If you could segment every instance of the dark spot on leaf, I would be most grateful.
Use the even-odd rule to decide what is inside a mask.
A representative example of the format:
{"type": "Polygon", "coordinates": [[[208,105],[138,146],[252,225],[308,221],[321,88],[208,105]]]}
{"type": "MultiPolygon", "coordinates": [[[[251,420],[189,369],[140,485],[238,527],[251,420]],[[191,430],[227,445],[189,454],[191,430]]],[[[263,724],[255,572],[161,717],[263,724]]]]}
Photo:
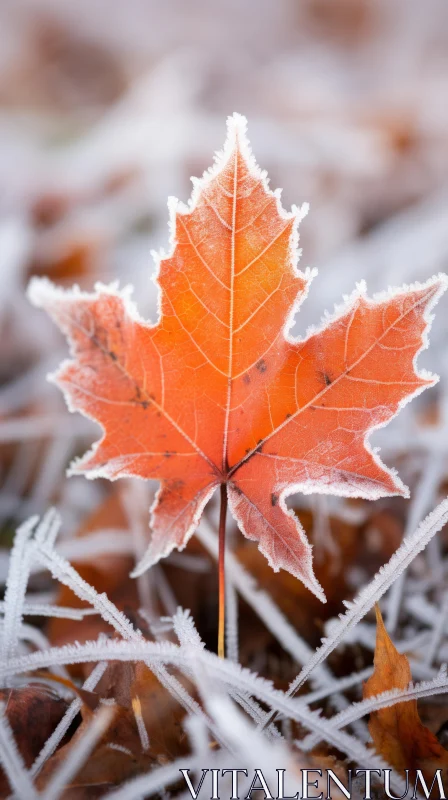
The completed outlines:
{"type": "Polygon", "coordinates": [[[243,378],[243,381],[247,386],[250,382],[250,376],[246,373],[243,378]]]}
{"type": "Polygon", "coordinates": [[[242,490],[237,486],[238,485],[232,484],[232,487],[235,492],[238,496],[241,496],[243,494],[242,490]]]}
{"type": "Polygon", "coordinates": [[[291,417],[292,416],[291,413],[288,412],[285,417],[285,419],[287,419],[291,417]]]}
{"type": "Polygon", "coordinates": [[[261,373],[264,373],[267,369],[267,365],[264,359],[260,359],[260,361],[255,365],[257,370],[261,373]]]}
{"type": "Polygon", "coordinates": [[[271,495],[271,504],[273,507],[277,505],[278,503],[279,498],[277,494],[273,493],[271,495]]]}
{"type": "Polygon", "coordinates": [[[118,359],[118,358],[117,354],[113,351],[109,351],[109,354],[111,358],[113,361],[117,361],[118,359]]]}

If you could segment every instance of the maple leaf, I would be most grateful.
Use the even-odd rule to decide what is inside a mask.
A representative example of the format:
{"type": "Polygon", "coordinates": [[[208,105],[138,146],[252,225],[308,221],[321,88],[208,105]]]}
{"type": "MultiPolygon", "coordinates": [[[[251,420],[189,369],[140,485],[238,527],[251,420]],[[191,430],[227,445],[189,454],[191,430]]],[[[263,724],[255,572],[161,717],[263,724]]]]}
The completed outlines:
{"type": "Polygon", "coordinates": [[[399,478],[383,465],[366,440],[371,431],[389,421],[407,400],[435,382],[437,378],[416,371],[415,357],[425,343],[431,308],[447,284],[444,276],[369,300],[362,284],[337,313],[303,340],[293,339],[288,332],[300,303],[305,299],[313,273],[297,270],[297,227],[307,208],[283,211],[278,192],[272,192],[250,153],[243,118],[236,114],[229,120],[227,142],[214,167],[195,183],[189,207],[170,200],[172,236],[171,253],[160,258],[158,277],[161,297],[159,322],[152,325],[140,318],[127,290],[97,285],[93,294],[58,289],[45,279],[33,279],[28,293],[33,303],[46,309],[70,341],[72,360],[64,363],[54,378],[65,393],[70,410],[79,411],[100,423],[105,434],[92,450],[72,466],[71,473],[113,479],[130,475],[162,482],[151,511],[152,538],[149,549],[134,574],[138,574],[176,548],[182,549],[195,530],[205,505],[217,487],[226,484],[229,507],[246,537],[257,542],[274,570],[287,569],[323,600],[325,596],[313,573],[311,547],[294,513],[286,508],[286,497],[293,492],[319,492],[366,498],[408,493],[399,478]]]}
{"type": "MultiPolygon", "coordinates": [[[[369,728],[376,750],[397,770],[409,769],[413,775],[417,769],[421,770],[426,780],[432,781],[435,770],[441,767],[448,767],[448,753],[439,742],[434,734],[421,722],[417,707],[417,700],[413,699],[371,712],[369,728]]],[[[376,609],[377,631],[374,662],[375,670],[363,687],[363,697],[368,698],[391,689],[406,689],[412,681],[411,670],[407,656],[399,653],[392,642],[384,625],[381,613],[377,604],[376,609]]]]}

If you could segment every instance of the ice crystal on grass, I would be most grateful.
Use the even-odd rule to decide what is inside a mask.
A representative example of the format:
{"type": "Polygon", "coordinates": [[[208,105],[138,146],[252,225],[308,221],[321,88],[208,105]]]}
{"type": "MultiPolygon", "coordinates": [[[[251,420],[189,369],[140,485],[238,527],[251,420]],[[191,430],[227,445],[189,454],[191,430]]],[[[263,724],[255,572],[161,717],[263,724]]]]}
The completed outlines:
{"type": "MultiPolygon", "coordinates": [[[[220,745],[222,753],[252,751],[255,746],[269,749],[268,741],[281,736],[273,721],[277,716],[300,724],[308,733],[301,742],[278,744],[284,754],[295,747],[304,752],[321,740],[345,753],[349,760],[384,769],[388,766],[366,746],[362,728],[358,732],[356,726],[369,712],[410,699],[424,698],[448,692],[448,683],[445,670],[404,690],[392,690],[360,702],[350,703],[344,693],[360,683],[370,670],[335,680],[325,662],[327,657],[402,573],[448,520],[448,500],[444,500],[404,541],[389,561],[348,607],[329,637],[314,654],[289,625],[268,595],[262,592],[233,555],[229,554],[229,573],[232,584],[284,646],[296,652],[303,664],[302,672],[286,693],[273,688],[272,684],[229,659],[223,660],[206,650],[189,611],[178,609],[165,629],[172,630],[180,643],[147,641],[110,599],[99,593],[56,551],[59,519],[52,511],[40,522],[34,518],[18,530],[11,555],[5,600],[0,609],[4,616],[0,678],[8,685],[22,674],[91,662],[94,667],[82,688],[93,692],[111,663],[144,663],[169,693],[188,713],[191,726],[210,733],[220,745]],[[42,614],[81,622],[92,611],[115,630],[118,638],[110,639],[101,634],[96,641],[51,647],[44,643],[40,650],[23,654],[17,650],[23,613],[42,614]],[[35,561],[48,568],[55,579],[66,585],[90,607],[79,612],[44,603],[40,605],[25,601],[30,570],[35,561]],[[325,717],[323,708],[311,708],[329,697],[341,697],[338,713],[330,719],[325,717]],[[314,678],[315,690],[296,699],[292,697],[294,689],[310,677],[314,678]],[[195,698],[184,683],[185,679],[194,686],[200,699],[195,698]],[[342,730],[351,726],[352,734],[342,730]]],[[[77,697],[72,702],[28,771],[22,761],[5,715],[0,722],[0,750],[3,766],[12,788],[20,797],[37,797],[33,781],[57,749],[82,706],[82,700],[77,697]]],[[[46,784],[45,797],[60,798],[66,784],[79,770],[113,719],[114,704],[99,709],[90,726],[46,784]]],[[[110,797],[136,798],[143,787],[169,785],[176,777],[168,765],[158,773],[133,779],[122,788],[110,793],[110,797]]],[[[151,729],[145,725],[138,696],[132,703],[143,752],[151,746],[151,729]]],[[[423,613],[424,620],[431,623],[431,662],[444,641],[442,622],[423,613]]],[[[215,555],[216,544],[211,532],[204,523],[198,536],[211,553],[215,555]]],[[[121,742],[111,742],[111,746],[122,747],[121,742]]]]}

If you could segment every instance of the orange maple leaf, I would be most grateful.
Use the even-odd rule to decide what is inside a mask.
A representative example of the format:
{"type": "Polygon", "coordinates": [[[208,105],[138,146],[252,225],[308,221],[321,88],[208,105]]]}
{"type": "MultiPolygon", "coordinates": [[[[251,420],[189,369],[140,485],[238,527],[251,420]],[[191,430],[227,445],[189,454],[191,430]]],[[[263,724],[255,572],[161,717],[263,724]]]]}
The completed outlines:
{"type": "MultiPolygon", "coordinates": [[[[370,713],[369,728],[376,750],[397,770],[409,769],[413,778],[417,768],[421,770],[425,779],[431,784],[436,769],[448,766],[448,753],[439,742],[436,737],[420,720],[416,700],[407,700],[370,713]]],[[[392,689],[406,689],[412,681],[411,669],[406,655],[398,653],[386,630],[379,607],[376,605],[377,631],[374,661],[375,671],[364,685],[363,697],[368,698],[392,689]]]]}
{"type": "Polygon", "coordinates": [[[161,292],[160,320],[152,326],[140,318],[128,291],[98,284],[93,294],[58,289],[44,279],[33,279],[28,292],[33,303],[46,309],[70,341],[72,360],[64,363],[54,378],[65,393],[70,410],[79,411],[100,423],[105,433],[91,451],[71,466],[71,473],[113,479],[126,476],[158,479],[162,483],[151,511],[152,536],[149,548],[135,575],[186,543],[197,525],[205,505],[217,487],[226,484],[229,506],[244,535],[257,542],[274,570],[287,569],[323,600],[325,596],[313,573],[311,547],[294,513],[286,507],[286,497],[293,492],[319,492],[374,499],[380,496],[408,493],[399,478],[383,465],[366,440],[371,431],[389,421],[405,401],[436,382],[436,378],[416,372],[415,357],[424,344],[430,309],[446,286],[445,276],[369,300],[362,285],[321,329],[298,341],[288,334],[295,313],[306,296],[313,273],[297,270],[297,229],[306,207],[286,213],[250,154],[243,118],[235,114],[229,121],[226,145],[213,167],[195,186],[189,207],[171,201],[172,252],[160,260],[158,282],[161,292]]]}

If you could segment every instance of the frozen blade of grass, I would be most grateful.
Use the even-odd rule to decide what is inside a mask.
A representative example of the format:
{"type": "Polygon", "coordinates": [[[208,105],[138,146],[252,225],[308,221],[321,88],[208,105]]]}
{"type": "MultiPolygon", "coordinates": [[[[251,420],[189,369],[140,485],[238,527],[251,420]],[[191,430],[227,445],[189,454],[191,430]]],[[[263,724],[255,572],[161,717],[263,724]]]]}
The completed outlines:
{"type": "Polygon", "coordinates": [[[2,658],[7,659],[14,654],[17,646],[19,630],[22,620],[24,599],[26,592],[29,572],[30,550],[30,541],[38,521],[38,517],[33,517],[17,529],[10,558],[8,575],[6,583],[4,606],[4,622],[0,641],[2,658]]]}
{"type": "Polygon", "coordinates": [[[45,800],[58,800],[61,796],[65,788],[75,776],[88,758],[97,743],[109,726],[115,714],[115,706],[102,706],[95,714],[89,726],[84,734],[70,749],[66,758],[62,763],[60,767],[54,774],[44,789],[44,794],[45,800]]]}
{"type": "Polygon", "coordinates": [[[2,417],[6,417],[13,413],[17,414],[18,410],[26,409],[31,400],[34,401],[39,397],[47,395],[51,390],[45,376],[56,367],[64,357],[63,350],[57,354],[52,354],[51,358],[46,358],[30,368],[27,372],[23,373],[17,378],[11,380],[0,389],[0,413],[2,417]]]}
{"type": "MultiPolygon", "coordinates": [[[[248,573],[236,558],[231,551],[226,551],[227,575],[241,596],[250,606],[279,643],[300,665],[306,665],[313,657],[314,651],[299,635],[280,610],[266,591],[259,589],[253,576],[248,573]]],[[[216,535],[209,521],[204,517],[196,533],[196,535],[203,545],[216,561],[218,558],[218,543],[216,535]]],[[[331,684],[334,679],[327,665],[321,663],[315,671],[314,680],[317,686],[322,688],[331,684]]],[[[342,695],[335,693],[332,697],[332,703],[338,711],[345,707],[349,703],[342,695]]],[[[356,731],[360,738],[366,738],[365,726],[360,724],[356,731]]],[[[265,725],[269,724],[266,718],[265,725]]]]}
{"type": "Polygon", "coordinates": [[[210,572],[210,564],[208,559],[199,555],[195,555],[182,551],[173,551],[170,555],[165,558],[165,563],[172,565],[184,570],[195,573],[205,574],[210,572]]]}
{"type": "Polygon", "coordinates": [[[199,704],[189,693],[177,678],[170,674],[168,670],[162,665],[158,664],[154,664],[148,661],[147,665],[152,671],[159,681],[182,706],[185,710],[203,723],[211,732],[217,741],[222,747],[226,747],[226,743],[218,729],[208,717],[199,704]]]}
{"type": "MultiPolygon", "coordinates": [[[[180,681],[167,670],[163,665],[147,662],[148,667],[152,670],[160,682],[185,709],[190,714],[192,719],[198,719],[199,723],[206,726],[212,733],[218,743],[223,747],[227,746],[220,732],[198,703],[189,693],[180,681]]],[[[189,611],[178,608],[173,617],[169,619],[172,628],[178,638],[180,643],[194,648],[203,649],[204,645],[197,631],[189,611]]],[[[183,669],[184,673],[191,679],[192,671],[183,669]]]]}
{"type": "MultiPolygon", "coordinates": [[[[181,646],[204,649],[204,644],[200,638],[195,627],[194,622],[189,611],[179,608],[172,619],[174,630],[180,642],[181,646]]],[[[266,718],[267,714],[255,700],[251,697],[249,693],[236,691],[229,686],[226,687],[229,694],[246,712],[254,720],[260,724],[266,718]]],[[[189,678],[195,679],[198,686],[206,696],[206,693],[202,685],[201,674],[198,675],[193,669],[183,670],[189,678]]],[[[279,733],[273,725],[268,731],[275,737],[279,736],[279,733]]]]}
{"type": "Polygon", "coordinates": [[[51,573],[53,577],[70,588],[80,599],[87,602],[96,609],[103,619],[107,622],[125,638],[142,638],[141,632],[135,630],[131,623],[123,613],[118,610],[114,604],[110,601],[105,593],[98,594],[95,589],[86,582],[69,563],[53,550],[44,546],[39,546],[36,551],[36,556],[51,573]]]}
{"type": "MultiPolygon", "coordinates": [[[[74,568],[53,550],[41,546],[36,553],[43,563],[57,579],[69,586],[80,598],[90,603],[105,620],[110,624],[126,639],[131,642],[139,642],[144,640],[140,631],[135,630],[129,621],[104,594],[100,595],[86,582],[81,578],[74,568]]],[[[184,705],[188,711],[204,716],[201,708],[188,694],[178,682],[160,666],[157,676],[184,705]]],[[[151,662],[146,662],[148,667],[152,669],[151,662]]],[[[190,629],[194,626],[191,620],[190,629]]]]}
{"type": "Polygon", "coordinates": [[[320,557],[324,557],[325,551],[337,564],[341,556],[341,550],[332,534],[329,514],[327,497],[324,495],[311,495],[311,507],[313,514],[313,524],[312,537],[316,551],[316,558],[320,557]]]}
{"type": "MultiPolygon", "coordinates": [[[[93,588],[88,585],[68,563],[52,552],[53,566],[57,564],[64,567],[66,577],[73,582],[66,582],[74,592],[83,599],[87,600],[94,606],[104,619],[114,626],[117,631],[127,640],[136,642],[144,640],[141,633],[135,630],[127,619],[108,599],[105,595],[98,595],[93,588]],[[86,591],[87,595],[80,594],[80,584],[82,589],[86,591]]],[[[195,713],[205,719],[204,712],[177,680],[167,672],[163,666],[159,666],[156,670],[157,677],[162,683],[190,713],[195,713]]],[[[181,627],[183,622],[183,629],[188,631],[200,641],[192,620],[184,613],[179,610],[178,620],[181,627]]],[[[140,735],[144,737],[141,742],[146,741],[143,730],[139,729],[140,735]]],[[[57,577],[64,582],[59,571],[57,577]]],[[[219,738],[219,732],[215,730],[214,734],[219,738]]],[[[147,662],[148,667],[151,668],[151,663],[147,662]]]]}
{"type": "MultiPolygon", "coordinates": [[[[392,706],[398,703],[448,693],[448,678],[445,671],[441,671],[437,677],[429,681],[425,681],[415,684],[411,683],[406,689],[392,689],[368,698],[352,705],[331,719],[332,725],[338,728],[342,728],[350,724],[355,720],[380,709],[392,706]]],[[[309,735],[302,742],[303,749],[308,750],[315,746],[315,735],[309,735]]]]}
{"type": "MultiPolygon", "coordinates": [[[[140,631],[135,630],[127,618],[108,599],[106,595],[100,595],[86,582],[81,578],[74,568],[53,550],[41,546],[37,551],[38,556],[56,578],[67,585],[82,599],[90,603],[105,620],[110,624],[126,639],[131,642],[139,642],[144,640],[140,631]]],[[[191,713],[196,713],[206,719],[200,706],[191,698],[178,681],[168,674],[164,667],[160,665],[157,676],[159,679],[187,709],[191,713]]],[[[147,667],[152,668],[151,664],[148,660],[147,667]]],[[[219,735],[218,731],[214,731],[215,735],[219,735]]],[[[191,620],[190,628],[194,626],[191,620]]]]}
{"type": "Polygon", "coordinates": [[[406,612],[411,615],[420,622],[428,626],[432,626],[435,617],[439,613],[437,607],[429,601],[427,597],[421,593],[414,592],[405,598],[404,605],[406,612]]]}
{"type": "MultiPolygon", "coordinates": [[[[164,667],[152,665],[154,673],[165,687],[183,706],[190,714],[194,714],[201,722],[207,726],[222,747],[228,747],[228,743],[224,739],[219,729],[208,716],[196,700],[192,698],[180,682],[164,667]]],[[[179,607],[171,619],[174,631],[182,646],[203,650],[205,646],[198,633],[190,612],[179,607]]],[[[183,672],[190,680],[194,678],[194,670],[184,667],[183,672]]]]}
{"type": "MultiPolygon", "coordinates": [[[[68,645],[52,648],[45,653],[37,653],[12,659],[8,664],[2,665],[3,674],[14,674],[41,668],[57,663],[62,664],[91,662],[100,660],[111,661],[143,661],[150,667],[155,663],[174,666],[180,669],[197,669],[199,665],[204,669],[213,681],[223,682],[230,685],[232,691],[237,691],[257,697],[270,706],[273,710],[299,722],[306,728],[348,755],[352,759],[359,763],[372,761],[372,753],[359,740],[348,734],[335,728],[330,720],[324,719],[316,712],[310,710],[298,701],[273,688],[269,682],[227,660],[218,658],[215,654],[196,648],[183,648],[167,642],[159,643],[144,641],[131,641],[109,640],[105,643],[97,642],[89,642],[83,645],[68,645]]],[[[374,765],[383,769],[389,766],[376,757],[374,765]]]]}
{"type": "Polygon", "coordinates": [[[193,755],[205,763],[205,759],[209,757],[209,739],[208,728],[201,719],[195,716],[190,716],[185,719],[183,725],[189,739],[193,755]]]}
{"type": "Polygon", "coordinates": [[[279,764],[286,766],[290,761],[297,765],[297,755],[289,751],[283,739],[279,739],[274,743],[262,735],[237,708],[228,697],[218,694],[212,694],[207,701],[207,707],[215,722],[223,731],[231,743],[232,750],[238,757],[241,763],[250,770],[263,766],[263,772],[269,785],[272,779],[277,779],[278,775],[276,771],[279,764]]]}
{"type": "MultiPolygon", "coordinates": [[[[26,642],[32,644],[35,649],[42,650],[46,650],[50,645],[47,638],[40,629],[25,623],[20,623],[17,633],[18,638],[18,642],[26,642]]],[[[55,671],[65,677],[68,677],[67,671],[63,668],[55,667],[55,671]]],[[[0,633],[3,631],[4,625],[3,621],[0,619],[0,633]]]]}
{"type": "MultiPolygon", "coordinates": [[[[181,646],[203,649],[205,646],[198,634],[192,618],[190,612],[179,608],[172,619],[173,627],[181,646]]],[[[251,698],[249,694],[233,691],[229,686],[227,689],[230,694],[246,711],[253,719],[260,723],[265,719],[266,714],[256,702],[251,698]]],[[[191,669],[183,670],[189,679],[195,679],[199,688],[201,681],[199,676],[191,669]]],[[[274,736],[279,734],[274,726],[270,731],[274,736]]],[[[221,734],[217,734],[220,740],[222,738],[221,734]]],[[[214,725],[210,720],[210,725],[214,725]]]]}
{"type": "Polygon", "coordinates": [[[45,456],[42,460],[42,465],[35,482],[30,496],[31,502],[38,506],[43,507],[49,502],[54,493],[70,459],[70,455],[73,450],[73,442],[69,437],[62,439],[57,437],[49,441],[46,450],[45,456]]]}
{"type": "Polygon", "coordinates": [[[175,595],[170,585],[160,564],[155,564],[151,569],[156,589],[160,600],[166,612],[171,616],[172,616],[176,613],[177,603],[175,595]]]}
{"type": "MultiPolygon", "coordinates": [[[[122,503],[127,519],[132,539],[136,565],[140,562],[147,548],[148,540],[147,509],[151,506],[148,490],[147,482],[129,481],[121,495],[122,503]]],[[[154,591],[149,569],[135,579],[139,596],[140,606],[147,609],[152,609],[155,605],[154,591]]]]}
{"type": "MultiPolygon", "coordinates": [[[[302,702],[307,705],[311,705],[324,699],[334,691],[345,691],[354,687],[362,683],[370,677],[373,671],[373,665],[350,675],[334,680],[334,685],[302,695],[297,698],[298,702],[302,702]]],[[[413,673],[419,671],[415,669],[417,662],[411,660],[411,666],[413,673]]],[[[424,670],[426,679],[427,676],[427,670],[424,670]]],[[[403,648],[400,652],[406,652],[403,648]]]]}
{"type": "Polygon", "coordinates": [[[56,509],[51,508],[43,518],[37,527],[35,533],[35,539],[36,545],[40,546],[44,545],[51,549],[54,545],[61,526],[61,519],[56,509]]]}
{"type": "MultiPolygon", "coordinates": [[[[430,454],[417,487],[412,496],[404,536],[404,540],[415,530],[434,501],[435,495],[443,475],[443,462],[440,454],[430,454]]],[[[405,580],[405,571],[403,570],[392,586],[388,600],[386,625],[389,633],[393,635],[397,627],[405,580]]]]}
{"type": "Polygon", "coordinates": [[[273,708],[288,718],[294,719],[322,738],[329,743],[341,750],[358,763],[372,761],[372,755],[362,743],[352,736],[335,730],[330,721],[323,718],[319,714],[299,705],[296,700],[291,700],[287,696],[272,689],[269,683],[257,677],[253,676],[245,670],[237,671],[233,669],[231,679],[229,673],[232,666],[231,661],[221,664],[214,664],[213,674],[226,678],[232,689],[236,688],[254,694],[273,708]]]}
{"type": "Polygon", "coordinates": [[[21,441],[28,439],[39,439],[50,436],[68,436],[69,438],[84,435],[88,429],[85,422],[81,422],[77,419],[73,420],[68,420],[66,414],[58,414],[54,414],[42,415],[19,418],[0,423],[0,443],[21,441]]]}
{"type": "Polygon", "coordinates": [[[448,592],[445,592],[441,608],[434,618],[434,625],[431,640],[425,652],[424,657],[425,663],[430,666],[436,658],[438,650],[444,634],[448,612],[448,592]]]}
{"type": "MultiPolygon", "coordinates": [[[[31,643],[36,648],[42,651],[48,648],[50,645],[48,640],[41,630],[33,626],[22,623],[19,628],[19,637],[20,641],[25,641],[31,643]]],[[[54,671],[55,673],[60,675],[65,678],[70,678],[65,667],[61,667],[55,666],[54,671]]]]}
{"type": "Polygon", "coordinates": [[[149,750],[150,744],[149,738],[142,713],[141,704],[140,698],[136,694],[132,700],[132,706],[134,717],[136,724],[141,744],[142,750],[145,752],[149,750]]]}
{"type": "MultiPolygon", "coordinates": [[[[254,578],[245,569],[230,551],[226,551],[227,574],[239,593],[261,619],[267,628],[287,652],[300,664],[306,664],[313,655],[313,651],[305,641],[300,637],[268,594],[257,586],[254,578]]],[[[218,543],[216,535],[207,519],[204,518],[196,532],[196,536],[216,561],[218,557],[218,543]]],[[[325,667],[320,671],[328,683],[331,679],[325,667]]]]}
{"type": "Polygon", "coordinates": [[[181,645],[196,647],[203,650],[205,646],[200,637],[195,626],[193,619],[190,612],[179,607],[172,618],[173,628],[176,635],[181,645]]]}
{"type": "Polygon", "coordinates": [[[230,661],[220,659],[214,654],[194,648],[180,648],[169,643],[129,642],[111,640],[102,645],[94,642],[83,645],[52,648],[46,655],[46,660],[40,653],[14,660],[4,668],[8,672],[14,671],[19,665],[25,670],[43,666],[47,663],[79,663],[97,660],[101,658],[105,660],[144,661],[149,666],[155,662],[173,665],[181,669],[187,667],[195,670],[200,663],[213,680],[229,684],[232,690],[257,696],[274,710],[299,722],[322,739],[346,753],[350,758],[359,763],[373,763],[373,766],[383,769],[389,766],[382,760],[375,756],[358,740],[352,736],[334,728],[329,720],[321,718],[319,714],[310,710],[272,687],[268,682],[254,675],[230,661]]]}
{"type": "MultiPolygon", "coordinates": [[[[244,709],[248,715],[256,722],[260,724],[266,719],[267,715],[266,713],[248,691],[242,691],[233,687],[229,681],[222,683],[216,680],[211,681],[203,667],[196,662],[192,668],[187,668],[189,677],[195,680],[199,691],[206,707],[210,696],[218,693],[218,686],[221,693],[226,692],[228,696],[244,709]]],[[[266,732],[273,738],[277,738],[281,736],[275,726],[270,726],[266,732]]],[[[232,751],[232,746],[228,739],[227,747],[232,751]]],[[[181,642],[184,647],[185,643],[181,642]]]]}
{"type": "MultiPolygon", "coordinates": [[[[313,712],[308,710],[300,721],[304,725],[316,733],[320,733],[325,740],[344,752],[357,763],[368,763],[372,767],[381,769],[388,768],[388,764],[378,755],[365,747],[361,742],[351,736],[339,731],[339,740],[330,720],[323,719],[317,712],[313,712]]],[[[234,741],[241,736],[240,725],[234,722],[232,726],[234,733],[232,744],[232,749],[237,749],[237,753],[245,747],[241,741],[234,741]]],[[[272,691],[263,696],[262,685],[256,693],[272,706],[272,700],[268,700],[268,695],[272,695],[272,691]]],[[[403,783],[400,777],[393,777],[394,787],[400,787],[401,792],[403,783]]],[[[250,753],[253,753],[253,738],[246,733],[250,753]]],[[[296,714],[291,714],[291,706],[288,712],[284,711],[286,718],[292,717],[299,721],[296,714]]],[[[248,671],[242,669],[235,678],[235,685],[238,681],[238,677],[244,676],[248,671]]],[[[257,744],[264,744],[260,729],[257,730],[259,738],[257,744]]],[[[292,701],[294,708],[298,708],[298,701],[292,701]]],[[[269,742],[265,745],[272,749],[273,743],[269,742]]],[[[278,698],[278,710],[283,701],[278,698]]],[[[290,701],[283,694],[283,696],[289,706],[290,701]]],[[[261,683],[261,679],[256,678],[257,684],[261,683]]],[[[211,702],[212,708],[215,701],[213,698],[211,702]]],[[[258,747],[256,747],[257,756],[259,756],[258,747]]],[[[277,759],[274,768],[279,764],[277,759]]],[[[267,682],[262,682],[268,687],[267,682]]],[[[274,689],[273,694],[278,694],[274,689]]],[[[216,697],[218,703],[220,698],[216,697]]],[[[223,719],[220,724],[223,725],[223,719]]],[[[248,754],[246,750],[246,759],[248,754]]]]}
{"type": "Polygon", "coordinates": [[[132,751],[128,748],[122,745],[114,743],[109,743],[108,742],[107,747],[111,749],[125,754],[132,757],[133,756],[132,751]]]}
{"type": "MultiPolygon", "coordinates": [[[[13,459],[11,465],[2,479],[1,505],[0,509],[3,515],[7,510],[8,506],[14,509],[14,500],[18,506],[27,486],[32,479],[32,473],[35,468],[38,455],[39,442],[20,442],[14,449],[13,459]]],[[[27,517],[25,513],[21,520],[25,521],[27,517]]]]}
{"type": "Polygon", "coordinates": [[[345,691],[365,681],[373,673],[373,667],[368,667],[358,672],[338,679],[334,679],[332,684],[300,696],[297,700],[307,705],[320,701],[324,699],[336,691],[345,691]]]}
{"type": "Polygon", "coordinates": [[[29,773],[17,748],[12,731],[6,716],[4,703],[0,703],[0,760],[13,792],[22,800],[37,800],[38,796],[29,773]]]}
{"type": "MultiPolygon", "coordinates": [[[[444,556],[441,543],[437,537],[432,539],[428,546],[426,553],[427,564],[429,573],[435,582],[437,587],[439,587],[443,584],[444,576],[444,565],[446,568],[446,561],[444,562],[444,556]]],[[[444,471],[441,476],[442,481],[445,473],[444,471]]]]}
{"type": "MultiPolygon", "coordinates": [[[[229,693],[254,721],[257,725],[261,725],[266,720],[268,715],[267,713],[256,700],[247,693],[236,692],[232,692],[228,689],[229,693]]],[[[268,730],[272,737],[273,738],[281,738],[281,734],[274,724],[268,730]]]]}
{"type": "Polygon", "coordinates": [[[290,697],[301,687],[313,672],[341,642],[345,634],[355,626],[384,594],[419,552],[423,550],[433,536],[437,534],[448,520],[448,499],[445,498],[421,523],[415,532],[404,540],[387,564],[383,566],[368,585],[362,589],[345,614],[341,615],[335,626],[331,636],[323,640],[321,645],[290,686],[287,693],[290,697]]]}
{"type": "Polygon", "coordinates": [[[90,562],[94,557],[101,556],[105,554],[114,554],[133,555],[133,546],[128,531],[122,529],[108,528],[96,531],[79,539],[69,539],[58,543],[57,552],[69,561],[73,559],[79,562],[90,562]]]}
{"type": "Polygon", "coordinates": [[[238,642],[238,596],[233,581],[227,577],[226,582],[226,616],[225,620],[226,624],[226,657],[234,662],[238,662],[239,643],[238,642]]]}
{"type": "MultiPolygon", "coordinates": [[[[179,781],[180,770],[188,767],[192,773],[197,769],[201,770],[204,763],[196,758],[191,758],[187,759],[180,759],[162,767],[160,767],[144,775],[139,776],[128,782],[104,796],[104,800],[142,800],[160,792],[168,786],[179,781]]],[[[215,759],[209,755],[208,760],[213,767],[215,759]]]]}
{"type": "MultiPolygon", "coordinates": [[[[30,772],[33,777],[38,774],[47,760],[55,751],[64,737],[73,721],[81,709],[82,705],[81,699],[79,697],[73,700],[55,729],[45,743],[35,760],[30,770],[30,772]]],[[[93,691],[105,672],[108,666],[106,662],[99,662],[94,668],[83,684],[83,689],[87,691],[93,691]]]]}
{"type": "MultiPolygon", "coordinates": [[[[37,617],[41,616],[55,618],[59,618],[82,621],[85,616],[99,614],[95,609],[80,609],[58,606],[50,604],[46,605],[42,604],[25,602],[22,609],[23,616],[33,616],[37,617]]],[[[4,613],[5,609],[5,605],[4,601],[0,601],[0,613],[4,613]]]]}

